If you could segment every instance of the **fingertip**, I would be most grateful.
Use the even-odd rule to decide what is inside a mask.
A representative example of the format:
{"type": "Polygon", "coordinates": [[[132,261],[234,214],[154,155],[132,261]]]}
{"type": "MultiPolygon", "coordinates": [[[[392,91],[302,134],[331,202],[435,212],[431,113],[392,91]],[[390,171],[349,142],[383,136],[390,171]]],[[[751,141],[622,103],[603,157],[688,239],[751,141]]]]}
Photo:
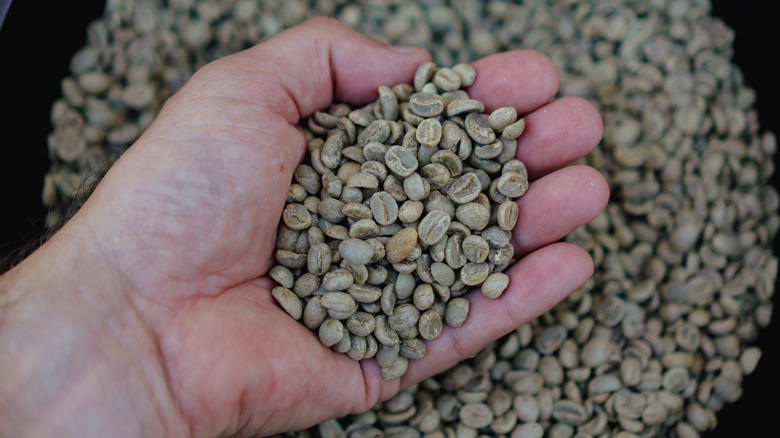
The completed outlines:
{"type": "Polygon", "coordinates": [[[525,114],[543,105],[552,99],[558,91],[560,77],[557,69],[551,59],[545,55],[535,50],[516,50],[491,55],[476,61],[472,65],[478,73],[474,83],[468,90],[472,98],[483,101],[488,112],[507,105],[515,107],[520,114],[525,114]]]}

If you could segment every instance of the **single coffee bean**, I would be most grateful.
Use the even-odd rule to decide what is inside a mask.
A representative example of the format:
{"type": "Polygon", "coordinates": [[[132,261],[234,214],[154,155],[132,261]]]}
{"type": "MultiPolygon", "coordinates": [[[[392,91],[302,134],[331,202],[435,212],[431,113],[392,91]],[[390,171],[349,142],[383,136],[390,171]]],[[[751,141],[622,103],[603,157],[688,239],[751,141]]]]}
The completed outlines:
{"type": "Polygon", "coordinates": [[[299,298],[289,289],[281,286],[277,286],[272,289],[272,295],[275,299],[286,312],[296,320],[300,319],[302,315],[302,306],[299,298]]]}
{"type": "Polygon", "coordinates": [[[450,186],[447,193],[448,197],[455,203],[462,204],[472,201],[477,197],[482,190],[482,186],[476,174],[472,172],[469,172],[454,180],[450,186]]]}
{"type": "Polygon", "coordinates": [[[481,286],[482,294],[489,298],[496,299],[501,295],[507,287],[509,283],[509,276],[506,274],[498,272],[488,275],[484,281],[481,286]]]}
{"type": "Polygon", "coordinates": [[[488,276],[490,272],[489,266],[485,263],[479,263],[469,262],[464,265],[460,272],[460,278],[463,283],[468,286],[475,286],[481,284],[488,276]]]}
{"type": "Polygon", "coordinates": [[[528,190],[528,182],[526,177],[514,172],[506,172],[496,181],[497,188],[500,193],[510,198],[516,198],[521,196],[528,190]]]}
{"type": "Polygon", "coordinates": [[[385,245],[386,251],[386,257],[387,261],[394,264],[402,261],[411,253],[417,243],[418,233],[416,229],[409,227],[411,228],[405,228],[389,239],[385,245]]]}
{"type": "Polygon", "coordinates": [[[389,169],[402,177],[407,177],[418,168],[418,161],[411,149],[400,146],[392,146],[385,155],[385,163],[388,169],[389,169]]]}
{"type": "Polygon", "coordinates": [[[420,335],[423,339],[430,340],[437,338],[441,334],[443,327],[443,323],[441,315],[434,309],[431,309],[424,312],[419,316],[418,325],[418,330],[420,335]]]}
{"type": "Polygon", "coordinates": [[[294,203],[296,204],[287,204],[283,212],[282,217],[286,226],[292,230],[302,230],[308,228],[312,222],[312,217],[308,210],[301,204],[294,203]]]}
{"type": "Polygon", "coordinates": [[[519,215],[519,208],[516,202],[512,201],[505,201],[499,205],[496,216],[497,224],[502,230],[509,231],[513,230],[517,222],[519,215]]]}
{"type": "Polygon", "coordinates": [[[319,338],[322,344],[327,347],[330,347],[335,345],[341,341],[345,334],[344,327],[340,320],[329,318],[319,326],[319,338]]]}
{"type": "Polygon", "coordinates": [[[373,255],[373,250],[371,246],[363,240],[352,238],[348,238],[341,242],[338,250],[341,257],[349,263],[355,265],[364,265],[370,262],[373,255]]]}
{"type": "Polygon", "coordinates": [[[471,139],[480,144],[488,144],[493,142],[497,139],[495,133],[488,123],[486,116],[476,112],[472,112],[467,115],[464,121],[464,126],[467,133],[471,139]]]}
{"type": "Polygon", "coordinates": [[[464,298],[457,297],[451,299],[447,304],[445,312],[445,320],[448,325],[456,328],[461,326],[467,320],[470,304],[470,302],[464,298]]]}
{"type": "Polygon", "coordinates": [[[436,210],[427,214],[420,222],[418,228],[419,238],[421,242],[427,245],[432,245],[440,241],[445,236],[450,224],[450,217],[444,211],[436,210]]]}
{"type": "Polygon", "coordinates": [[[411,95],[409,102],[409,109],[416,115],[420,117],[427,118],[435,117],[443,113],[444,106],[440,96],[434,93],[428,93],[421,92],[411,95]]]}

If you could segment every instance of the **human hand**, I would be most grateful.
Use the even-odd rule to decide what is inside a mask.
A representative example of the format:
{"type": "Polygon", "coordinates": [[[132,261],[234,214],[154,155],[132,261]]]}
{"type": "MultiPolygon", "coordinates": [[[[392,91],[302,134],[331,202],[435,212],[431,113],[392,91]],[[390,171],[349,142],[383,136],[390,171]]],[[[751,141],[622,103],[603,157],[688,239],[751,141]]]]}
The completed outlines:
{"type": "Polygon", "coordinates": [[[200,70],[169,100],[152,126],[114,165],[79,212],[45,246],[0,280],[1,320],[0,353],[18,352],[27,371],[1,353],[0,364],[13,379],[0,381],[0,406],[12,406],[0,420],[0,434],[21,430],[39,435],[112,432],[112,435],[253,435],[300,429],[344,414],[364,411],[408,385],[446,369],[555,305],[590,276],[594,265],[582,248],[557,241],[598,214],[606,205],[609,189],[598,171],[582,166],[563,167],[590,152],[603,132],[598,111],[582,99],[563,98],[550,102],[557,90],[558,76],[551,62],[536,52],[518,51],[490,56],[474,63],[478,79],[468,92],[491,109],[513,105],[528,123],[518,143],[518,156],[527,166],[532,183],[520,202],[520,215],[512,239],[521,260],[508,270],[511,287],[497,301],[472,293],[469,320],[459,329],[446,328],[400,380],[385,382],[374,359],[357,362],[320,344],[318,337],[284,312],[271,297],[274,236],[293,171],[305,152],[305,136],[294,126],[303,118],[337,100],[357,105],[376,98],[376,87],[410,81],[417,66],[431,57],[422,49],[390,49],[351,30],[332,19],[315,19],[289,30],[247,51],[216,61],[200,70]],[[57,353],[54,369],[38,362],[57,353]],[[52,275],[34,278],[45,266],[52,275]],[[23,403],[6,399],[10,395],[23,398],[23,403]]]}

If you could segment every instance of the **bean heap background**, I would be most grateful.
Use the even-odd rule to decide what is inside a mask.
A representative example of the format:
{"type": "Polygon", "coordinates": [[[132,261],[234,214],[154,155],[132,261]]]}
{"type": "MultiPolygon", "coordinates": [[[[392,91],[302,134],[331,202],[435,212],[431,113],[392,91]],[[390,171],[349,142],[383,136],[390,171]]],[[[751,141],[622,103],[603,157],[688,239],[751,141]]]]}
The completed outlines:
{"type": "MultiPolygon", "coordinates": [[[[52,169],[47,177],[45,201],[53,206],[51,225],[64,214],[75,187],[89,174],[95,179],[151,121],[162,101],[202,63],[252,44],[312,15],[333,15],[365,32],[398,44],[410,43],[430,46],[439,65],[465,62],[494,51],[521,47],[536,48],[552,58],[561,71],[562,95],[582,95],[598,106],[605,120],[605,139],[587,161],[605,173],[614,194],[607,212],[569,238],[591,251],[598,265],[593,279],[556,309],[488,348],[478,357],[411,390],[412,400],[402,419],[389,416],[409,395],[377,407],[371,413],[314,428],[306,433],[339,431],[337,425],[354,433],[367,424],[386,433],[452,429],[468,435],[470,414],[491,415],[480,405],[463,410],[464,387],[453,384],[455,375],[471,374],[490,382],[470,392],[532,394],[539,414],[531,421],[522,398],[513,397],[516,428],[535,422],[552,437],[583,429],[590,420],[606,421],[603,432],[630,431],[635,434],[692,436],[716,426],[714,413],[739,396],[743,376],[752,372],[760,352],[753,345],[759,329],[769,323],[777,268],[770,245],[777,228],[777,195],[769,185],[776,145],[772,133],[760,133],[752,89],[746,88],[739,70],[730,63],[733,33],[710,15],[706,1],[476,2],[402,2],[368,1],[359,5],[340,2],[257,2],[152,2],[108,2],[104,18],[91,25],[87,46],[72,59],[72,77],[63,82],[63,98],[52,107],[52,169]],[[455,396],[458,415],[442,415],[421,427],[421,419],[434,417],[428,400],[451,400],[455,396]],[[544,384],[524,389],[501,371],[528,371],[531,380],[544,384]],[[543,349],[542,334],[564,333],[566,339],[554,350],[543,349]],[[601,352],[599,345],[611,353],[600,365],[583,353],[601,352]],[[541,371],[561,364],[563,378],[541,371]],[[120,85],[103,90],[103,73],[120,85]],[[607,382],[601,400],[594,382],[607,382]],[[641,414],[623,408],[643,406],[641,414]],[[631,380],[638,366],[640,381],[631,380]],[[579,425],[581,411],[588,421],[579,425]]],[[[477,431],[494,434],[492,424],[477,431]]],[[[502,409],[489,405],[493,416],[502,409]]]]}

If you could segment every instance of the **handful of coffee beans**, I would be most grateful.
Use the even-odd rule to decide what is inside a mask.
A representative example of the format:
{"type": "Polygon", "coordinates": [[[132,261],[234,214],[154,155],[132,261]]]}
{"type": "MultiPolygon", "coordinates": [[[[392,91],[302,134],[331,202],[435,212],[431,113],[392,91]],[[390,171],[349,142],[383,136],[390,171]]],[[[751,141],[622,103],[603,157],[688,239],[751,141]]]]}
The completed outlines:
{"type": "Polygon", "coordinates": [[[271,293],[285,311],[318,334],[322,344],[357,360],[375,357],[386,380],[398,379],[407,371],[408,361],[425,355],[425,341],[439,337],[445,323],[456,328],[466,321],[470,304],[462,295],[478,286],[486,297],[498,298],[509,285],[509,277],[501,272],[513,262],[514,251],[510,239],[519,214],[516,200],[529,188],[526,166],[515,158],[517,140],[526,126],[513,107],[504,107],[487,114],[483,103],[470,98],[463,88],[473,84],[477,72],[466,63],[443,69],[430,62],[420,65],[411,84],[378,87],[379,99],[356,110],[344,104],[334,104],[326,111],[316,112],[305,124],[309,152],[296,169],[277,233],[276,262],[269,275],[279,284],[271,293]]]}

